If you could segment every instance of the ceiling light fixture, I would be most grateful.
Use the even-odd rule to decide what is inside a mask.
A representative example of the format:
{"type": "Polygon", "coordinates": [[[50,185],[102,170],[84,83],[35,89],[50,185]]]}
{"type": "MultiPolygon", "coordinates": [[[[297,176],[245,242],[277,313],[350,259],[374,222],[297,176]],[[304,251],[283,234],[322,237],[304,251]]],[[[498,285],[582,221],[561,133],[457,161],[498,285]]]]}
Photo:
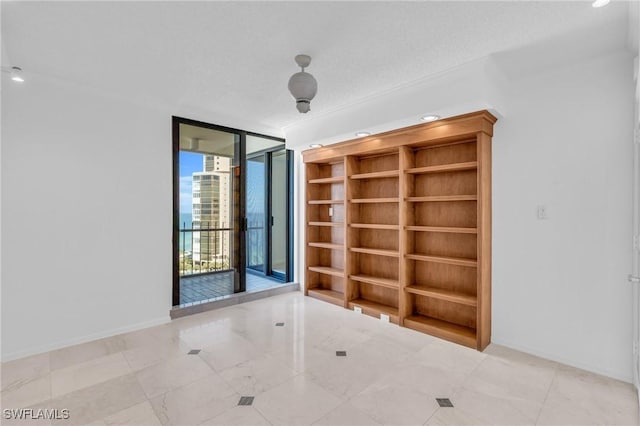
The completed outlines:
{"type": "Polygon", "coordinates": [[[358,137],[363,137],[370,136],[371,134],[370,132],[366,132],[362,131],[363,132],[357,132],[355,135],[358,137]]]}
{"type": "Polygon", "coordinates": [[[429,122],[434,121],[440,119],[440,116],[436,115],[426,115],[421,117],[421,120],[425,122],[429,122]]]}
{"type": "Polygon", "coordinates": [[[610,2],[610,0],[595,0],[594,2],[593,0],[592,7],[595,8],[599,8],[608,5],[610,2]]]}
{"type": "Polygon", "coordinates": [[[11,80],[15,82],[21,83],[25,81],[22,75],[22,70],[20,67],[14,66],[12,67],[2,67],[2,72],[9,73],[10,75],[11,80]]]}
{"type": "Polygon", "coordinates": [[[301,113],[307,113],[310,109],[310,103],[317,93],[317,80],[311,75],[303,70],[308,67],[311,61],[311,57],[307,55],[301,54],[295,57],[295,62],[301,67],[301,71],[291,76],[288,83],[288,88],[292,95],[296,101],[296,108],[301,113]]]}
{"type": "Polygon", "coordinates": [[[310,144],[309,147],[312,148],[319,148],[324,146],[322,144],[314,143],[315,144],[310,144]]]}

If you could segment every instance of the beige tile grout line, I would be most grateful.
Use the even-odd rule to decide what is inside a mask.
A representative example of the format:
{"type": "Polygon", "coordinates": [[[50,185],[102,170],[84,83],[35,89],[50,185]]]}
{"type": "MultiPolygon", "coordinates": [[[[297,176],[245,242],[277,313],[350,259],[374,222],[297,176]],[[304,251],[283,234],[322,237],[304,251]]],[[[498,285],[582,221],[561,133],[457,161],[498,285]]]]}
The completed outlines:
{"type": "Polygon", "coordinates": [[[543,410],[549,395],[554,383],[555,383],[560,365],[556,363],[552,380],[551,381],[544,399],[542,402],[540,409],[537,416],[534,424],[537,425],[539,421],[539,419],[543,410]]]}
{"type": "MultiPolygon", "coordinates": [[[[466,376],[464,380],[459,387],[455,390],[451,396],[455,400],[455,395],[458,395],[461,390],[472,375],[480,366],[482,364],[489,358],[490,354],[484,354],[485,356],[466,376]]],[[[439,406],[430,417],[424,422],[423,426],[426,425],[437,412],[443,408],[439,406]]],[[[454,407],[455,409],[455,404],[454,407]]],[[[460,410],[463,411],[465,410],[460,410]]]]}

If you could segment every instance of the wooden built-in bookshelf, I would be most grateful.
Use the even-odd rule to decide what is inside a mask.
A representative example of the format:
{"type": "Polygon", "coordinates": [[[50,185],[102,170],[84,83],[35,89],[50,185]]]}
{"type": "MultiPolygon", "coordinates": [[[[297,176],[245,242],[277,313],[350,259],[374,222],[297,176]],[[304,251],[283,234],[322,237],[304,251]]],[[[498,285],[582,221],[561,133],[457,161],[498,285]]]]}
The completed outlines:
{"type": "Polygon", "coordinates": [[[346,306],[345,295],[345,283],[346,279],[345,268],[346,261],[345,240],[346,231],[345,222],[345,172],[344,159],[326,163],[308,164],[306,168],[306,176],[307,180],[306,193],[307,206],[306,211],[306,251],[305,294],[312,297],[344,307],[346,306]]]}
{"type": "Polygon", "coordinates": [[[302,154],[306,165],[306,250],[305,295],[351,309],[360,308],[362,313],[376,317],[387,316],[391,322],[480,350],[490,343],[491,324],[491,139],[496,118],[487,111],[473,113],[306,151],[302,154]]]}

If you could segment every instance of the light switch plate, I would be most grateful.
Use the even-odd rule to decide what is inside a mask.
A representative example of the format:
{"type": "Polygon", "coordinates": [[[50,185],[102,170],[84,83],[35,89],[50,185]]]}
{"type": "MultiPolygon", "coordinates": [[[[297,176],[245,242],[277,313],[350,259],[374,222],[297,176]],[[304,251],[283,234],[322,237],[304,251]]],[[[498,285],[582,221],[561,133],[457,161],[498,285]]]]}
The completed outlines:
{"type": "Polygon", "coordinates": [[[353,311],[354,309],[354,312],[361,314],[362,312],[362,308],[358,306],[354,306],[353,311]]]}
{"type": "Polygon", "coordinates": [[[537,208],[537,216],[538,220],[544,220],[548,219],[548,213],[547,206],[545,205],[538,205],[537,208]]]}
{"type": "Polygon", "coordinates": [[[380,314],[380,320],[384,322],[388,323],[390,322],[390,318],[389,315],[384,314],[380,314]]]}
{"type": "Polygon", "coordinates": [[[333,208],[331,207],[329,207],[329,209],[328,213],[329,217],[332,217],[333,215],[333,208]]]}

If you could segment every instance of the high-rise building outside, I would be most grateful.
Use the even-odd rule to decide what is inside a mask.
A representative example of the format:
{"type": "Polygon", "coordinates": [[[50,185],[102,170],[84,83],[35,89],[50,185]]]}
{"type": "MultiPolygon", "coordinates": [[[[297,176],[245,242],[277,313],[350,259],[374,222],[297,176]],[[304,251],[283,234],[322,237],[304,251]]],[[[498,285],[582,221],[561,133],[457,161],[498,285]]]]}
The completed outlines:
{"type": "Polygon", "coordinates": [[[231,201],[230,180],[231,158],[213,155],[203,155],[203,172],[192,173],[192,217],[193,229],[202,229],[193,233],[193,251],[192,258],[194,265],[194,270],[224,269],[228,268],[231,250],[230,245],[230,231],[222,231],[218,229],[225,229],[230,227],[230,211],[231,201]]]}

